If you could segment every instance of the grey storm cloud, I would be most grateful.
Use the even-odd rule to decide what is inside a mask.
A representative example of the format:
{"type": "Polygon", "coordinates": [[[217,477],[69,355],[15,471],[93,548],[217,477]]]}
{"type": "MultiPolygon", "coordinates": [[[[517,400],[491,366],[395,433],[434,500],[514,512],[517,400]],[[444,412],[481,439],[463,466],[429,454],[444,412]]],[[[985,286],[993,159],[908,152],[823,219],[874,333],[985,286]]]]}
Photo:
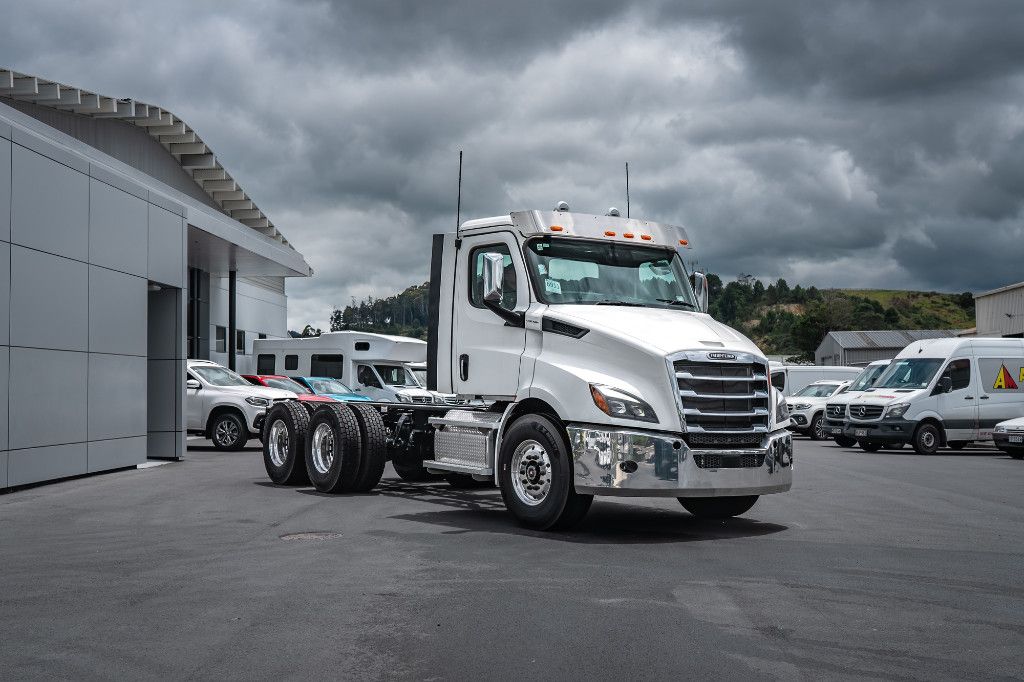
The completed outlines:
{"type": "Polygon", "coordinates": [[[462,218],[551,206],[564,198],[577,210],[596,212],[624,204],[623,162],[630,161],[632,214],[687,226],[700,264],[727,277],[742,273],[821,286],[908,287],[953,291],[986,289],[1021,279],[1024,235],[1024,4],[1016,2],[923,2],[710,0],[706,2],[510,1],[121,3],[110,1],[5,3],[0,31],[0,64],[99,91],[161,104],[190,121],[316,271],[315,278],[289,281],[291,325],[325,324],[331,307],[365,295],[385,296],[426,279],[430,233],[454,228],[457,150],[466,151],[462,218]]]}

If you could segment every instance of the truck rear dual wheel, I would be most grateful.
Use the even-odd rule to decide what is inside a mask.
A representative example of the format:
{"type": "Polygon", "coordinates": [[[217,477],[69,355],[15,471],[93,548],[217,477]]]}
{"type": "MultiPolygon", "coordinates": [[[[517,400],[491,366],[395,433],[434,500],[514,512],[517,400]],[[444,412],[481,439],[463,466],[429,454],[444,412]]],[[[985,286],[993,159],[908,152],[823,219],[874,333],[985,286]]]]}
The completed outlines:
{"type": "Polygon", "coordinates": [[[361,405],[336,403],[322,405],[313,414],[309,421],[305,446],[305,464],[310,481],[319,492],[333,493],[370,491],[381,480],[386,460],[386,443],[385,428],[380,416],[374,409],[361,405]]]}
{"type": "Polygon", "coordinates": [[[715,497],[705,498],[690,498],[682,497],[677,499],[686,510],[696,517],[704,519],[722,519],[742,515],[753,507],[759,496],[752,496],[715,497]]]}
{"type": "Polygon", "coordinates": [[[551,418],[540,415],[525,415],[513,422],[503,437],[499,459],[499,485],[504,504],[522,526],[539,530],[559,530],[571,528],[583,518],[591,506],[594,496],[577,493],[573,486],[573,469],[562,428],[551,418]]]}
{"type": "Polygon", "coordinates": [[[263,459],[267,473],[271,481],[280,485],[293,485],[308,484],[309,480],[304,461],[305,439],[310,416],[305,408],[293,401],[285,401],[275,404],[269,411],[265,420],[263,434],[263,459]]]}

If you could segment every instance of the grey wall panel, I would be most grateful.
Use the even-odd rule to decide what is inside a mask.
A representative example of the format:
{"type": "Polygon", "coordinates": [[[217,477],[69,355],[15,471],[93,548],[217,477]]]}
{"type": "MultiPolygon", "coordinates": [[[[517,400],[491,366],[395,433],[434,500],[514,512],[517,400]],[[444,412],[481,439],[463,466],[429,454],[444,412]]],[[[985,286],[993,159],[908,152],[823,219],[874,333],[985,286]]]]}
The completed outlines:
{"type": "Polygon", "coordinates": [[[9,140],[0,140],[0,241],[10,241],[11,166],[11,150],[12,146],[9,140]]]}
{"type": "Polygon", "coordinates": [[[14,486],[87,473],[87,449],[85,443],[63,445],[10,451],[8,469],[8,486],[14,486]]]}
{"type": "Polygon", "coordinates": [[[8,478],[8,453],[5,451],[0,451],[0,488],[9,487],[8,478]]]}
{"type": "Polygon", "coordinates": [[[147,431],[147,405],[141,398],[147,395],[147,361],[145,357],[97,354],[89,354],[88,417],[88,440],[144,436],[147,431]]]}
{"type": "Polygon", "coordinates": [[[147,448],[147,436],[88,442],[88,452],[87,467],[88,473],[138,465],[145,461],[147,448]]]}
{"type": "Polygon", "coordinates": [[[9,442],[11,450],[41,446],[85,441],[87,436],[86,402],[88,397],[87,384],[87,354],[83,353],[11,347],[10,352],[10,394],[14,399],[9,401],[9,442]]]}
{"type": "Polygon", "coordinates": [[[147,331],[148,285],[145,279],[90,265],[89,280],[89,351],[97,352],[144,356],[147,352],[147,331]]]}
{"type": "Polygon", "coordinates": [[[10,287],[10,268],[11,264],[10,255],[10,245],[4,242],[0,242],[0,345],[7,345],[9,341],[10,287]]]}
{"type": "Polygon", "coordinates": [[[184,222],[181,217],[156,206],[149,205],[149,280],[180,288],[184,287],[184,222]]]}
{"type": "Polygon", "coordinates": [[[11,241],[26,246],[84,261],[88,258],[89,181],[87,176],[20,146],[12,145],[12,202],[11,241]]]}
{"type": "Polygon", "coordinates": [[[145,201],[92,178],[90,182],[90,201],[89,262],[143,277],[148,276],[148,206],[145,201]]]}
{"type": "Polygon", "coordinates": [[[84,263],[12,245],[11,256],[10,341],[12,345],[67,350],[86,350],[88,343],[88,266],[84,263]]]}
{"type": "Polygon", "coordinates": [[[180,316],[180,302],[181,290],[165,289],[148,293],[149,308],[147,323],[148,327],[148,358],[153,359],[174,359],[181,356],[182,338],[183,331],[180,316]]]}
{"type": "Polygon", "coordinates": [[[173,360],[148,360],[148,376],[146,390],[147,402],[147,431],[173,431],[179,428],[178,418],[177,399],[182,387],[182,379],[178,370],[180,366],[179,361],[173,360]]]}
{"type": "Polygon", "coordinates": [[[9,349],[6,347],[0,347],[0,451],[8,450],[8,390],[9,368],[9,349]]]}
{"type": "Polygon", "coordinates": [[[167,431],[165,432],[150,432],[147,437],[147,457],[159,459],[179,459],[181,456],[181,451],[176,442],[177,432],[167,431]]]}

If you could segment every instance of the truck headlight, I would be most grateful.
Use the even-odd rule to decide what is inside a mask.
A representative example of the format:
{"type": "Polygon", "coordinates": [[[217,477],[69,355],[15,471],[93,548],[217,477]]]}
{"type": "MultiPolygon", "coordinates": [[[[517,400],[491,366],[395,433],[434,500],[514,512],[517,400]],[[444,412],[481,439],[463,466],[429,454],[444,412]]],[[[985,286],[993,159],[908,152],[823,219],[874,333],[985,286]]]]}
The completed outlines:
{"type": "Polygon", "coordinates": [[[899,404],[892,405],[887,408],[885,412],[885,418],[899,418],[904,415],[911,405],[910,403],[897,403],[899,404]]]}
{"type": "Polygon", "coordinates": [[[783,400],[779,400],[776,405],[776,411],[775,418],[777,423],[780,423],[790,418],[790,414],[788,404],[783,400]]]}
{"type": "Polygon", "coordinates": [[[658,423],[658,419],[649,404],[637,397],[618,389],[598,384],[591,384],[590,389],[594,403],[601,411],[613,417],[658,423]]]}
{"type": "Polygon", "coordinates": [[[398,402],[407,403],[411,403],[413,399],[409,396],[404,394],[399,393],[397,396],[398,402]]]}
{"type": "Polygon", "coordinates": [[[268,399],[263,397],[255,396],[245,397],[245,401],[249,404],[256,407],[269,407],[272,402],[268,399]]]}

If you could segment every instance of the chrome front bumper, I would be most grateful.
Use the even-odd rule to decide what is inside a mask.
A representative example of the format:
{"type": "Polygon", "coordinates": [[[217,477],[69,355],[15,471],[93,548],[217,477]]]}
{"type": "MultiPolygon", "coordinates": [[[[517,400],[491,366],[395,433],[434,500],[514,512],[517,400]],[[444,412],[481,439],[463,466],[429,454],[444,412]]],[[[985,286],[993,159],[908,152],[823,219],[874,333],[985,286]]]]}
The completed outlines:
{"type": "Polygon", "coordinates": [[[767,435],[762,447],[727,450],[713,449],[690,449],[680,435],[658,433],[579,425],[569,425],[568,430],[574,464],[574,482],[576,491],[585,494],[627,496],[700,497],[758,495],[785,492],[791,488],[793,464],[791,434],[783,429],[767,435]],[[698,457],[705,462],[716,456],[724,458],[748,457],[758,461],[763,454],[763,462],[760,466],[711,468],[697,466],[698,457]]]}

